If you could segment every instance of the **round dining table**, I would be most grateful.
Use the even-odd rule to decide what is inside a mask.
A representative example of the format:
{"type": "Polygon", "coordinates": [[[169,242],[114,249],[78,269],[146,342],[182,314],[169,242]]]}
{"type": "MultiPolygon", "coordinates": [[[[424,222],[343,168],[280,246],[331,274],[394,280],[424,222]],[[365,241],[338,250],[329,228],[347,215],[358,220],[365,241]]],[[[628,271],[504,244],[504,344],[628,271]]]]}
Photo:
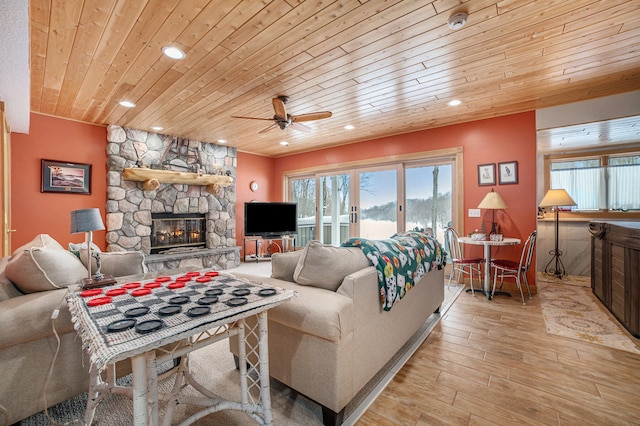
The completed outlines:
{"type": "MultiPolygon", "coordinates": [[[[521,240],[517,238],[509,238],[505,237],[501,241],[491,240],[489,238],[477,240],[470,237],[459,237],[459,241],[461,244],[478,245],[484,246],[484,259],[485,263],[484,278],[484,290],[480,291],[486,295],[489,300],[492,299],[490,281],[491,253],[491,246],[504,246],[517,245],[521,243],[521,240]]],[[[504,292],[499,293],[500,294],[510,295],[510,293],[504,292]]]]}

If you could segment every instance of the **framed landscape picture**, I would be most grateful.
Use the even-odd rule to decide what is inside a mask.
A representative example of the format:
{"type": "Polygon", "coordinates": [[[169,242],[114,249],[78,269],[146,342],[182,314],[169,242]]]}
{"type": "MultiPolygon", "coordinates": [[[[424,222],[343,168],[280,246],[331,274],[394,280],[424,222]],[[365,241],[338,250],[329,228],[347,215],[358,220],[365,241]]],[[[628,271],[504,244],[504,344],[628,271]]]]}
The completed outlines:
{"type": "Polygon", "coordinates": [[[490,164],[484,164],[478,165],[478,185],[483,186],[496,185],[496,175],[495,177],[496,167],[494,162],[490,164]]]}
{"type": "Polygon", "coordinates": [[[502,162],[498,164],[499,174],[499,184],[503,185],[506,184],[518,184],[518,165],[517,161],[512,161],[510,162],[502,162]]]}
{"type": "Polygon", "coordinates": [[[73,163],[42,159],[41,162],[41,192],[56,192],[86,194],[91,194],[91,164],[73,163]]]}

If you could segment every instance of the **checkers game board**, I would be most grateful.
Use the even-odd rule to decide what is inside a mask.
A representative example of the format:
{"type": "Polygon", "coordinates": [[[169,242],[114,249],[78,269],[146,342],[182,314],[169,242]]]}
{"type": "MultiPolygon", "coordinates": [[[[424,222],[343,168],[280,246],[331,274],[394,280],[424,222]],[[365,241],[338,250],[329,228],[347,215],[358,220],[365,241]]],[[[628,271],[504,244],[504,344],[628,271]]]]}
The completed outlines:
{"type": "Polygon", "coordinates": [[[91,357],[91,361],[100,368],[109,363],[123,359],[135,353],[188,337],[195,328],[203,332],[207,324],[231,322],[234,316],[288,299],[293,295],[292,291],[253,282],[215,271],[203,272],[195,271],[182,274],[132,282],[120,283],[114,286],[69,293],[67,300],[75,327],[91,357]]]}

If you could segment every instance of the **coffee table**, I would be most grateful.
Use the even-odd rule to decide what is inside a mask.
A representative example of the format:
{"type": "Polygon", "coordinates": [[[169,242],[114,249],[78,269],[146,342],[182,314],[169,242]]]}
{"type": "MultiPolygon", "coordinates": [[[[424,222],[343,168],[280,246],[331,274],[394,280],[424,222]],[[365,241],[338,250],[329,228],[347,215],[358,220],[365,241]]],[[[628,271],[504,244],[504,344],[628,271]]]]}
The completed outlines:
{"type": "Polygon", "coordinates": [[[225,409],[233,409],[245,412],[260,424],[272,425],[272,418],[269,383],[267,311],[292,297],[295,292],[212,271],[203,270],[176,273],[169,275],[148,274],[119,280],[116,285],[102,289],[100,294],[92,294],[78,290],[68,293],[67,300],[74,325],[90,358],[90,386],[84,424],[91,424],[97,404],[109,394],[123,394],[133,399],[133,421],[135,425],[160,424],[159,401],[167,402],[163,424],[170,425],[174,409],[177,404],[191,404],[201,406],[202,410],[185,420],[182,424],[189,424],[213,412],[225,409]],[[188,353],[233,335],[238,336],[241,401],[228,401],[200,385],[190,373],[188,353]],[[175,381],[173,388],[168,394],[159,392],[157,366],[173,360],[180,360],[176,367],[170,371],[175,381]],[[115,382],[115,362],[131,358],[132,372],[132,387],[119,386],[115,382]],[[192,385],[202,396],[183,395],[180,391],[186,383],[192,385]],[[257,316],[257,324],[252,328],[247,325],[245,318],[257,316]],[[106,370],[106,381],[100,374],[106,370]],[[179,307],[180,312],[169,314],[179,307]]]}

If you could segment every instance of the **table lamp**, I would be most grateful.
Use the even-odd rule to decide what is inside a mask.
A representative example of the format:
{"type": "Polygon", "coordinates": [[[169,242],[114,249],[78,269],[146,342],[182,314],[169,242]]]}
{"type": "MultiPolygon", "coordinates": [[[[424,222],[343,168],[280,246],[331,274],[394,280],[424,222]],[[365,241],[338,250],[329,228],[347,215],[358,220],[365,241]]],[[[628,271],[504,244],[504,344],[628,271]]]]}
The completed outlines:
{"type": "Polygon", "coordinates": [[[87,270],[88,268],[88,278],[83,280],[83,287],[91,287],[93,282],[91,270],[92,256],[92,231],[99,230],[104,230],[105,228],[98,208],[91,208],[87,209],[76,210],[71,212],[71,234],[86,232],[86,240],[88,255],[87,270]]]}
{"type": "Polygon", "coordinates": [[[555,248],[548,253],[552,255],[551,260],[546,265],[544,271],[545,275],[553,275],[559,279],[566,275],[566,271],[560,257],[561,257],[562,253],[558,248],[559,232],[559,206],[576,206],[576,203],[564,189],[550,189],[545,195],[538,207],[552,207],[555,212],[555,248]],[[549,267],[555,259],[555,269],[549,269],[549,267]]]}
{"type": "Polygon", "coordinates": [[[499,194],[492,189],[491,192],[487,193],[486,195],[477,208],[480,209],[492,209],[492,225],[491,229],[490,234],[496,234],[495,209],[506,209],[507,205],[499,194]]]}

